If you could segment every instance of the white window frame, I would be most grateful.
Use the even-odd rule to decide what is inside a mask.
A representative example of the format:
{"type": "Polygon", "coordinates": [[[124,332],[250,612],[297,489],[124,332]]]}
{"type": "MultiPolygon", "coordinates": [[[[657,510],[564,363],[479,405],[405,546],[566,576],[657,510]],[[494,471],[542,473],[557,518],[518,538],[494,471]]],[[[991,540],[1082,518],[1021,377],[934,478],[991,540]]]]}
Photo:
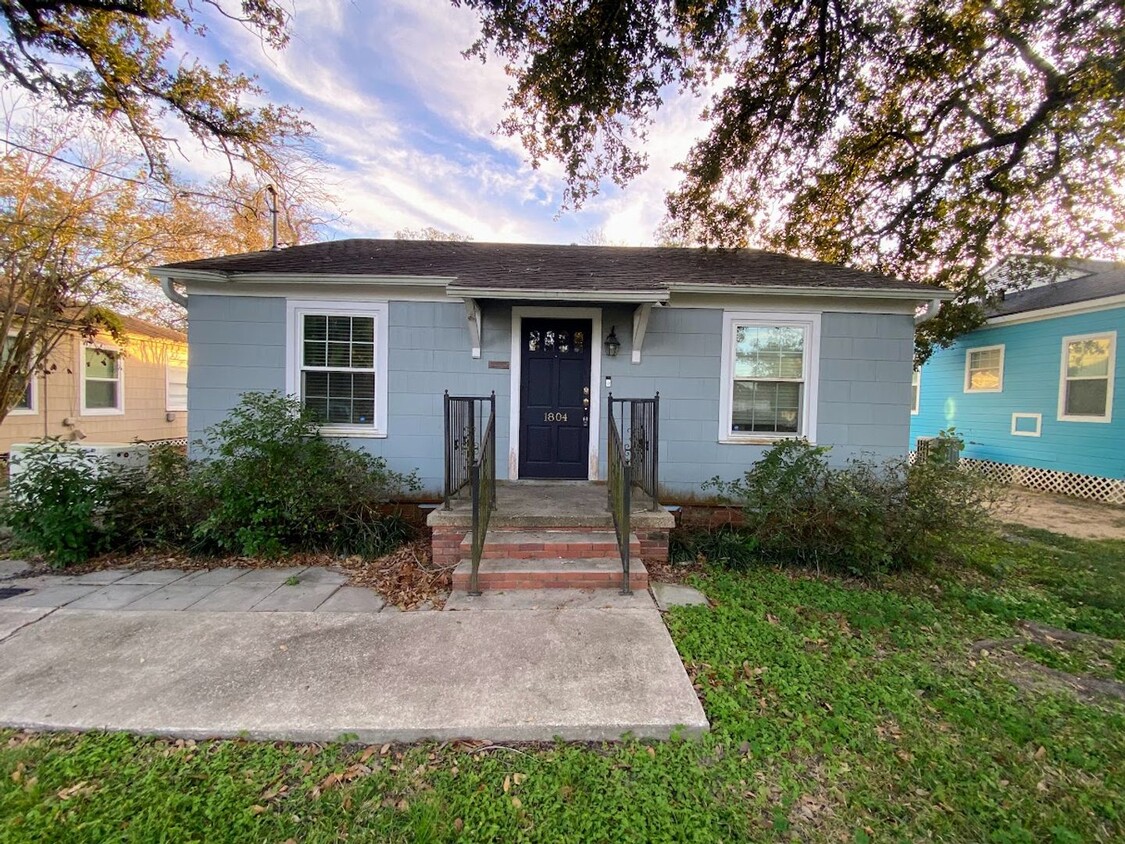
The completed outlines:
{"type": "Polygon", "coordinates": [[[821,314],[811,312],[736,311],[724,311],[722,335],[721,379],[718,428],[718,442],[729,444],[768,444],[785,439],[805,438],[812,443],[816,443],[821,325],[821,314]],[[755,326],[764,327],[781,326],[802,328],[805,332],[803,367],[804,396],[800,422],[796,433],[733,432],[731,415],[733,403],[735,351],[733,341],[737,326],[755,326]]]}
{"type": "Polygon", "coordinates": [[[963,393],[999,393],[1003,391],[1005,362],[1005,344],[995,344],[991,345],[967,348],[965,353],[963,393]],[[973,353],[992,351],[999,350],[999,382],[996,388],[972,388],[970,383],[971,371],[970,363],[973,353]]]}
{"type": "Polygon", "coordinates": [[[1042,414],[1038,413],[1022,412],[1014,412],[1011,416],[1011,429],[1010,431],[1013,436],[1034,437],[1040,437],[1042,428],[1042,414]],[[1022,431],[1017,429],[1017,424],[1020,419],[1032,419],[1036,422],[1034,431],[1022,431]]]}
{"type": "MultiPolygon", "coordinates": [[[[18,407],[14,406],[8,410],[7,416],[36,416],[39,414],[38,391],[38,373],[33,371],[30,376],[28,385],[29,407],[18,407]]],[[[8,336],[16,336],[14,333],[8,336]]]]}
{"type": "Polygon", "coordinates": [[[374,425],[322,425],[319,430],[327,436],[385,438],[388,434],[388,395],[389,305],[388,301],[352,300],[326,300],[288,299],[287,304],[286,358],[286,392],[301,400],[302,344],[302,318],[306,315],[374,317],[375,394],[374,425]]]}
{"type": "MultiPolygon", "coordinates": [[[[78,367],[80,374],[79,384],[80,416],[106,416],[125,415],[125,377],[124,354],[120,348],[108,343],[94,342],[92,343],[78,343],[78,367]],[[85,355],[86,349],[97,349],[108,352],[112,352],[116,357],[117,363],[117,405],[112,408],[91,408],[87,406],[86,387],[87,380],[85,355]]],[[[98,381],[110,379],[92,379],[98,381]]]]}
{"type": "Polygon", "coordinates": [[[1103,331],[1062,337],[1057,417],[1058,421],[1096,423],[1107,424],[1112,422],[1116,350],[1116,331],[1103,331]],[[1100,380],[1102,379],[1067,378],[1067,353],[1069,344],[1074,342],[1108,337],[1110,345],[1107,374],[1106,409],[1105,416],[1097,416],[1066,414],[1066,388],[1068,380],[1100,380]]]}
{"type": "Polygon", "coordinates": [[[912,396],[911,415],[918,415],[920,411],[921,367],[912,369],[912,396]]]}
{"type": "Polygon", "coordinates": [[[174,405],[171,396],[171,375],[173,370],[182,370],[185,374],[185,397],[187,388],[187,373],[188,367],[186,361],[182,366],[178,365],[174,365],[172,361],[168,361],[165,365],[165,384],[166,412],[188,412],[187,400],[181,405],[174,405]]]}

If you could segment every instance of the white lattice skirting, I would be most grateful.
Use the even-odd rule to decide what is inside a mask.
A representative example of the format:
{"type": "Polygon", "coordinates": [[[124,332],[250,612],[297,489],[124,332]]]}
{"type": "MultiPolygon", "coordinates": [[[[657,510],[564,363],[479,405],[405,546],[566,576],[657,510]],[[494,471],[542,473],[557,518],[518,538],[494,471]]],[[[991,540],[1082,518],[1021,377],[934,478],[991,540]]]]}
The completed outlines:
{"type": "Polygon", "coordinates": [[[1000,483],[1041,491],[1120,505],[1125,503],[1125,480],[1086,475],[1055,470],[1013,465],[993,461],[968,458],[960,458],[961,465],[978,472],[990,479],[1000,483]]]}

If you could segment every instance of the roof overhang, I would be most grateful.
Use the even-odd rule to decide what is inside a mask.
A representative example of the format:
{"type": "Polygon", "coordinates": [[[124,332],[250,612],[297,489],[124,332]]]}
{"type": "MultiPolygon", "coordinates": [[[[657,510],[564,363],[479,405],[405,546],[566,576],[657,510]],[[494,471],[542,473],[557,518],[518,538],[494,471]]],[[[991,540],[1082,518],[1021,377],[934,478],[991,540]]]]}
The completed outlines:
{"type": "Polygon", "coordinates": [[[736,285],[669,282],[670,291],[678,293],[698,293],[736,295],[815,296],[836,296],[873,299],[894,299],[926,302],[934,299],[951,300],[957,296],[955,292],[939,288],[866,288],[819,286],[755,285],[736,285]]]}
{"type": "Polygon", "coordinates": [[[449,296],[479,299],[498,299],[511,300],[609,302],[642,303],[663,302],[669,300],[669,291],[661,289],[645,290],[547,290],[500,287],[492,288],[460,286],[451,283],[446,290],[449,296]]]}
{"type": "Polygon", "coordinates": [[[672,281],[661,287],[641,290],[542,289],[505,286],[484,287],[459,284],[456,276],[373,275],[310,273],[237,273],[158,267],[149,271],[157,280],[177,283],[316,284],[442,288],[448,296],[478,299],[645,303],[666,303],[672,293],[713,294],[732,296],[785,296],[814,297],[835,296],[852,298],[915,301],[952,300],[956,293],[940,288],[868,288],[833,286],[747,285],[681,282],[672,281]]]}
{"type": "Polygon", "coordinates": [[[1065,316],[1069,316],[1125,307],[1125,294],[1117,294],[1089,300],[1061,305],[1044,307],[1008,314],[990,317],[986,319],[986,325],[1001,325],[1031,322],[1065,316]]]}
{"type": "Polygon", "coordinates": [[[358,274],[296,273],[234,273],[158,267],[150,270],[150,274],[161,281],[166,278],[181,283],[199,282],[214,283],[262,283],[267,284],[280,283],[305,284],[310,283],[356,285],[383,285],[433,287],[445,287],[457,279],[452,276],[365,275],[358,274]]]}

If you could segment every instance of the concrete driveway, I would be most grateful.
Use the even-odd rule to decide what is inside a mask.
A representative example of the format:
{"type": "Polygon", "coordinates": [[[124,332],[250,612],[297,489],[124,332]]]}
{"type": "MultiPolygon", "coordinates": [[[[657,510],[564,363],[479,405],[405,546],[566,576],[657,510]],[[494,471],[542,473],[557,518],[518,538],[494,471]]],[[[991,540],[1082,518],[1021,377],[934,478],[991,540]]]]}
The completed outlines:
{"type": "MultiPolygon", "coordinates": [[[[120,609],[83,607],[79,604],[112,584],[75,584],[74,589],[94,588],[60,606],[34,606],[26,594],[0,601],[0,725],[39,729],[103,729],[186,737],[231,736],[287,740],[334,740],[345,734],[370,742],[469,737],[499,741],[616,739],[628,732],[641,737],[665,738],[679,728],[688,736],[708,729],[706,719],[659,613],[650,600],[625,601],[588,595],[584,600],[517,602],[518,610],[495,598],[476,611],[407,613],[324,611],[322,605],[340,589],[319,598],[318,611],[157,609],[136,606],[142,595],[120,609]]],[[[114,582],[120,587],[152,585],[114,582]]],[[[282,581],[269,594],[288,588],[282,581]]]]}

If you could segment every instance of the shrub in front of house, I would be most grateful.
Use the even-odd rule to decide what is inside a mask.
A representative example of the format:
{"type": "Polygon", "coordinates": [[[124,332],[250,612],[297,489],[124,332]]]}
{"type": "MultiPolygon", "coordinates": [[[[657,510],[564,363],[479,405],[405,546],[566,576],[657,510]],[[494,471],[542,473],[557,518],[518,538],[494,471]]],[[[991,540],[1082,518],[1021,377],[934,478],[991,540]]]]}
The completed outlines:
{"type": "Polygon", "coordinates": [[[2,507],[2,518],[12,532],[12,540],[16,551],[26,549],[43,555],[52,566],[61,567],[82,561],[106,547],[111,530],[107,529],[105,514],[112,484],[105,467],[98,459],[56,438],[51,438],[21,453],[9,484],[9,494],[2,507]]]}
{"type": "MultiPolygon", "coordinates": [[[[942,451],[911,466],[906,460],[879,462],[854,458],[841,468],[829,465],[829,449],[800,439],[779,441],[740,478],[726,482],[714,477],[706,486],[717,491],[722,499],[742,507],[744,521],[739,533],[750,538],[757,548],[756,559],[772,563],[793,563],[869,575],[898,569],[923,568],[959,559],[967,548],[990,533],[990,509],[997,489],[984,479],[946,460],[942,451]]],[[[750,555],[741,553],[737,565],[745,565],[750,555]]]]}
{"type": "Polygon", "coordinates": [[[125,467],[99,461],[56,440],[26,451],[3,513],[16,545],[42,554],[55,566],[75,564],[105,550],[124,551],[144,547],[177,548],[193,552],[275,556],[291,551],[326,551],[378,555],[411,538],[412,527],[392,510],[391,503],[420,488],[418,477],[391,471],[384,460],[319,434],[316,418],[296,401],[279,393],[248,393],[228,418],[209,429],[198,446],[203,459],[190,461],[181,449],[156,445],[144,467],[125,467]]]}
{"type": "Polygon", "coordinates": [[[349,446],[346,442],[320,436],[316,417],[296,400],[275,392],[245,394],[240,405],[225,419],[208,430],[198,447],[202,458],[192,472],[191,495],[202,511],[192,536],[204,549],[250,555],[275,556],[287,550],[331,550],[343,553],[380,554],[404,540],[408,529],[400,518],[388,512],[387,504],[421,488],[417,475],[390,471],[385,460],[349,446]]]}

